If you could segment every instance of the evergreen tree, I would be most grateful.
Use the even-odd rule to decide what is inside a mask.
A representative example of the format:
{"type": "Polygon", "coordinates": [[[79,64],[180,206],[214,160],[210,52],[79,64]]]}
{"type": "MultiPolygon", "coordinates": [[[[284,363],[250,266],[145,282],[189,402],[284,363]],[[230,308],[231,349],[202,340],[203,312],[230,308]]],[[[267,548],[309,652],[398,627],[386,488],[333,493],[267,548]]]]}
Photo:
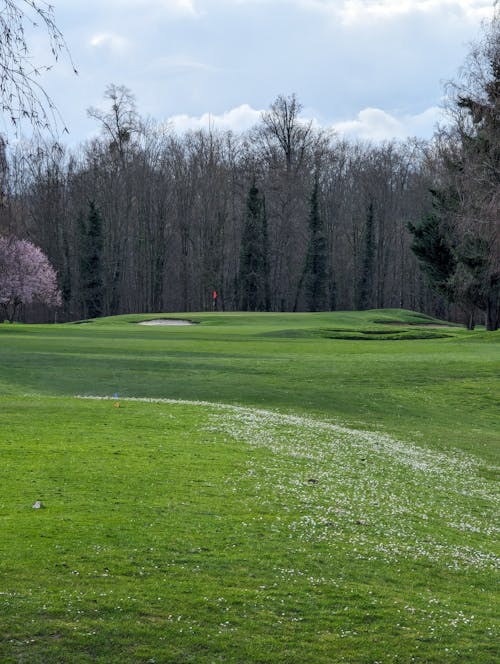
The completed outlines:
{"type": "Polygon", "coordinates": [[[328,272],[327,268],[328,258],[328,254],[326,238],[324,232],[324,226],[319,210],[319,186],[318,179],[316,176],[310,201],[309,231],[310,231],[308,252],[306,262],[306,300],[308,311],[321,311],[328,309],[328,272]]]}
{"type": "Polygon", "coordinates": [[[416,225],[408,226],[414,238],[413,250],[434,287],[451,301],[459,302],[471,313],[475,305],[486,313],[486,329],[497,330],[500,323],[500,199],[500,13],[496,12],[483,44],[472,51],[464,75],[465,84],[455,84],[452,89],[453,97],[454,122],[441,136],[438,166],[436,180],[440,182],[440,190],[433,192],[435,207],[434,213],[416,225]]]}
{"type": "Polygon", "coordinates": [[[264,288],[265,311],[271,311],[271,300],[270,277],[269,243],[267,214],[265,197],[263,195],[262,200],[262,224],[263,246],[263,266],[264,288]]]}
{"type": "Polygon", "coordinates": [[[87,220],[81,223],[81,249],[80,272],[82,305],[85,317],[94,318],[102,315],[104,306],[103,266],[102,261],[103,242],[102,219],[94,201],[89,201],[87,220]]]}
{"type": "Polygon", "coordinates": [[[357,293],[357,299],[356,308],[359,310],[365,310],[369,308],[371,303],[375,250],[374,231],[375,233],[374,222],[374,210],[373,201],[370,200],[368,207],[366,221],[365,229],[363,258],[361,272],[357,293]]]}
{"type": "Polygon", "coordinates": [[[413,237],[411,249],[417,258],[431,288],[450,302],[454,302],[462,306],[467,314],[467,325],[470,330],[474,327],[474,305],[480,305],[478,298],[481,291],[481,282],[482,276],[480,267],[484,267],[483,261],[478,258],[479,245],[471,237],[465,246],[461,247],[455,230],[449,219],[458,207],[458,200],[456,192],[449,190],[432,190],[433,202],[433,212],[415,224],[409,223],[408,228],[413,237]]]}
{"type": "Polygon", "coordinates": [[[267,233],[264,211],[263,200],[254,181],[249,191],[244,225],[241,242],[240,255],[239,285],[241,309],[245,311],[262,311],[266,309],[266,272],[267,268],[265,240],[265,231],[267,233]]]}
{"type": "Polygon", "coordinates": [[[500,7],[498,6],[483,45],[473,53],[472,70],[473,79],[482,81],[479,89],[473,85],[470,89],[458,94],[455,104],[462,112],[459,135],[461,140],[461,161],[455,166],[457,187],[462,195],[460,218],[462,228],[461,241],[457,251],[458,260],[465,280],[455,279],[459,285],[467,288],[479,307],[485,311],[487,330],[497,330],[500,325],[500,91],[500,7]]]}
{"type": "Polygon", "coordinates": [[[457,240],[453,236],[452,225],[447,221],[451,211],[455,211],[458,204],[456,192],[449,190],[431,190],[433,205],[432,212],[416,223],[408,223],[408,229],[413,237],[411,249],[417,258],[431,288],[450,301],[455,301],[455,296],[452,281],[457,265],[457,261],[454,250],[457,240]]]}

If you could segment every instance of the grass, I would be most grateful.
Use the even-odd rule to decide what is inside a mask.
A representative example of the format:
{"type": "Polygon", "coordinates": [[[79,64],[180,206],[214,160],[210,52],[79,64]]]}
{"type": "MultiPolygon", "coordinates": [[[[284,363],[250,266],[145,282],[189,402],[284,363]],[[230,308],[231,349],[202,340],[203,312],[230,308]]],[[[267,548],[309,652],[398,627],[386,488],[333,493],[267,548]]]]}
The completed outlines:
{"type": "Polygon", "coordinates": [[[192,314],[198,326],[153,328],[134,325],[145,316],[126,316],[79,325],[40,326],[0,325],[0,438],[2,465],[0,564],[1,662],[58,662],[485,662],[496,662],[498,534],[498,494],[493,465],[498,458],[499,334],[424,327],[437,322],[408,312],[380,312],[296,315],[192,314]],[[384,337],[411,324],[410,332],[445,332],[447,337],[389,340],[384,337]],[[361,339],[326,338],[323,330],[357,331],[361,339]],[[167,399],[204,400],[212,403],[172,403],[167,399]],[[35,500],[43,501],[44,509],[31,509],[35,500]]]}
{"type": "Polygon", "coordinates": [[[415,322],[424,322],[423,333],[436,331],[425,326],[436,322],[409,312],[387,311],[322,314],[216,314],[190,315],[203,324],[190,327],[144,327],[134,324],[141,316],[124,316],[84,325],[34,326],[0,325],[0,393],[63,395],[88,394],[193,399],[244,404],[341,420],[350,426],[388,431],[405,439],[444,449],[460,448],[493,463],[497,459],[500,356],[500,333],[468,332],[459,328],[446,330],[447,338],[390,341],[322,338],[319,331],[326,329],[395,330],[394,323],[411,325],[410,331],[415,332],[415,322]],[[386,320],[387,324],[374,324],[373,320],[386,320]]]}

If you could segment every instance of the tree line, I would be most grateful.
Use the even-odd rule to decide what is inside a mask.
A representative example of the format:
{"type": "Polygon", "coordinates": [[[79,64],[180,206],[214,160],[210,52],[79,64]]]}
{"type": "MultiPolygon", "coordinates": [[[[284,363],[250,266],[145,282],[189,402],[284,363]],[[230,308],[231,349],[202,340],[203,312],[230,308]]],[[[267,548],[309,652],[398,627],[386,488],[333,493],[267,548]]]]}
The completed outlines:
{"type": "MultiPolygon", "coordinates": [[[[123,86],[110,85],[105,92],[106,109],[88,109],[100,130],[99,136],[71,150],[59,145],[21,142],[9,149],[0,145],[0,235],[24,238],[41,248],[57,271],[62,298],[60,321],[130,312],[199,311],[213,308],[212,291],[218,292],[217,305],[222,310],[299,311],[404,307],[443,317],[465,318],[471,327],[483,313],[491,330],[499,324],[499,74],[498,21],[494,21],[483,44],[472,53],[468,79],[456,85],[449,99],[454,121],[430,141],[390,141],[380,144],[349,141],[300,118],[301,105],[295,95],[279,95],[252,130],[238,134],[209,128],[178,135],[170,127],[139,116],[133,94],[123,86]]],[[[46,315],[28,309],[25,316],[46,315]]]]}
{"type": "Polygon", "coordinates": [[[441,300],[430,292],[411,252],[407,224],[428,210],[430,201],[425,144],[412,141],[377,146],[349,143],[299,120],[300,105],[294,96],[277,98],[259,126],[242,135],[208,129],[179,135],[138,117],[132,95],[122,87],[110,86],[107,92],[110,110],[100,118],[102,135],[76,150],[19,145],[9,154],[0,232],[28,238],[43,249],[58,273],[64,301],[64,317],[70,319],[137,311],[202,311],[212,306],[211,293],[217,290],[219,306],[227,310],[270,310],[340,309],[400,306],[444,312],[441,300]]]}

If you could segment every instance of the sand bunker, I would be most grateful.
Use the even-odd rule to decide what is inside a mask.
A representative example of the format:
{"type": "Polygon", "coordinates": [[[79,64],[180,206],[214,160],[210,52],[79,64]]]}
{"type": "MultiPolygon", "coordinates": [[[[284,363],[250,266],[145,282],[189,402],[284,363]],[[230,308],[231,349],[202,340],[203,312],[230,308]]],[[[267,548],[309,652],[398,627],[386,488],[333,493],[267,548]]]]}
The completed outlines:
{"type": "Polygon", "coordinates": [[[159,325],[162,326],[169,325],[180,326],[191,325],[195,324],[191,321],[179,319],[157,319],[153,320],[148,320],[137,323],[140,325],[145,325],[150,326],[159,325]]]}

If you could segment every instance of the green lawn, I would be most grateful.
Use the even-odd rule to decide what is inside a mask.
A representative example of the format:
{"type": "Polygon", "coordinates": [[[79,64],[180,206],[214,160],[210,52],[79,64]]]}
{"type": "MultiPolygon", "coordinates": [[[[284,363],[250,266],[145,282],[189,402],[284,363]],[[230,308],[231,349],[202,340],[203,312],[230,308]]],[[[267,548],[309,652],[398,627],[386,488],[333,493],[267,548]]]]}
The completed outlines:
{"type": "Polygon", "coordinates": [[[0,662],[68,662],[367,662],[495,662],[498,633],[498,494],[494,466],[499,460],[500,334],[446,327],[413,313],[389,310],[358,313],[298,314],[188,314],[198,324],[190,327],[143,327],[135,322],[156,316],[129,315],[86,323],[48,326],[0,325],[0,449],[2,457],[0,565],[0,662]],[[35,500],[43,500],[44,509],[32,509],[35,500]]]}

